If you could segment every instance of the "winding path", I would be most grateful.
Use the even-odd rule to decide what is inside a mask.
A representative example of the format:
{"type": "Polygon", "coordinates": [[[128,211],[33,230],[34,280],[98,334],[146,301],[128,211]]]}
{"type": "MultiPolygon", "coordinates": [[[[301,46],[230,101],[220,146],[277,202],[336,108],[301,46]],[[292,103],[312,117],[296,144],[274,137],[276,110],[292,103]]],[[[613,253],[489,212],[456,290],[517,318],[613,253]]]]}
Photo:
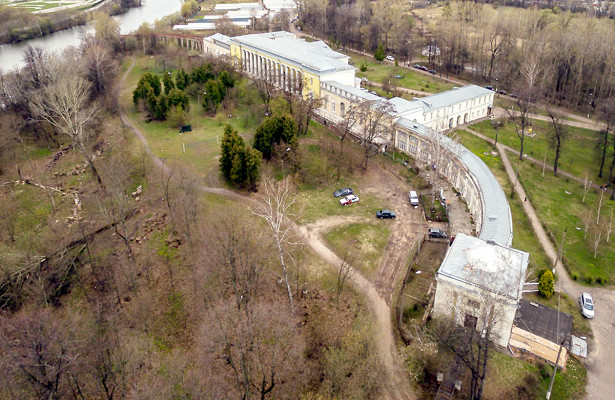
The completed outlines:
{"type": "MultiPolygon", "coordinates": [[[[588,371],[588,385],[586,389],[586,399],[591,400],[610,400],[615,399],[615,355],[615,312],[615,291],[603,288],[589,288],[579,285],[570,279],[561,262],[558,262],[556,266],[557,285],[560,290],[566,293],[573,299],[577,298],[582,291],[590,292],[597,306],[596,317],[590,321],[594,337],[590,342],[589,347],[590,352],[585,363],[588,371]]],[[[555,264],[557,259],[557,251],[549,239],[533,207],[529,201],[522,202],[524,210],[530,221],[536,236],[552,263],[555,264]]],[[[515,173],[507,155],[505,146],[498,142],[497,146],[510,181],[515,183],[514,189],[521,200],[526,198],[526,194],[519,180],[515,179],[515,173]]]]}
{"type": "MultiPolygon", "coordinates": [[[[356,268],[350,278],[351,283],[364,294],[374,317],[375,335],[374,339],[386,372],[386,381],[383,388],[383,398],[390,400],[416,399],[416,395],[410,385],[406,371],[401,362],[396,347],[391,322],[391,310],[387,303],[372,283],[361,275],[356,268]]],[[[339,268],[342,261],[336,254],[327,247],[319,232],[315,227],[295,225],[295,229],[303,236],[313,251],[334,268],[339,268]]],[[[146,152],[154,162],[157,167],[166,173],[172,172],[170,167],[153,153],[145,136],[129,119],[124,108],[120,105],[119,109],[121,121],[132,131],[143,145],[146,152]]],[[[203,192],[216,194],[249,204],[255,202],[253,198],[222,188],[214,188],[201,185],[199,189],[203,192]]],[[[126,78],[136,63],[133,56],[132,63],[122,77],[118,84],[118,97],[126,78]]]]}

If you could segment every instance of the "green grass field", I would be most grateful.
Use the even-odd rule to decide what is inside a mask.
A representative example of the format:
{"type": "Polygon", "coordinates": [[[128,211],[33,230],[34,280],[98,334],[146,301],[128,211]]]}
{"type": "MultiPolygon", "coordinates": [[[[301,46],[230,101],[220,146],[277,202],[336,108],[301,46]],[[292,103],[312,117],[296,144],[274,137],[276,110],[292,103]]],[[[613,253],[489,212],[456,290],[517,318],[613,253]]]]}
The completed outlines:
{"type": "Polygon", "coordinates": [[[364,276],[370,278],[377,269],[386,245],[390,232],[386,225],[374,221],[374,223],[357,223],[339,226],[330,230],[324,235],[325,239],[330,245],[336,254],[342,259],[348,254],[348,260],[351,264],[359,269],[364,276]]]}
{"type": "MultiPolygon", "coordinates": [[[[596,181],[599,167],[594,149],[597,137],[597,133],[591,130],[568,126],[567,129],[569,133],[568,139],[563,144],[557,169],[568,171],[578,177],[583,178],[586,173],[590,173],[590,178],[596,181]]],[[[534,120],[532,124],[534,138],[526,135],[524,141],[524,153],[541,161],[544,159],[545,149],[547,154],[547,164],[553,166],[555,151],[549,147],[548,138],[548,132],[553,131],[550,123],[544,121],[534,120]]],[[[498,141],[503,144],[515,149],[520,149],[520,140],[516,134],[514,124],[506,122],[498,131],[498,141]]],[[[473,124],[470,128],[495,140],[496,133],[489,120],[473,124]]]]}
{"type": "Polygon", "coordinates": [[[365,61],[367,64],[367,72],[362,72],[357,69],[356,76],[360,78],[364,77],[373,82],[381,83],[384,78],[392,76],[391,83],[397,86],[410,89],[431,93],[437,93],[452,89],[454,85],[434,77],[414,71],[410,68],[396,67],[390,64],[380,63],[371,58],[355,53],[348,52],[351,57],[351,61],[358,69],[365,61]],[[402,77],[401,79],[393,78],[398,75],[402,77]]]}

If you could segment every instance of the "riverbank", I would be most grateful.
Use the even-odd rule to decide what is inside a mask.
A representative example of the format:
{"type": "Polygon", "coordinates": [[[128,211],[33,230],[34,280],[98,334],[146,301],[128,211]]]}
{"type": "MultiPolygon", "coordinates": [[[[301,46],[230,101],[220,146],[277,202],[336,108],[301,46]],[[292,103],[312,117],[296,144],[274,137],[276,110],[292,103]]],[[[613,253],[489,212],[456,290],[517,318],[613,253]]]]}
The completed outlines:
{"type": "Polygon", "coordinates": [[[107,13],[110,15],[118,15],[128,12],[131,8],[140,7],[142,3],[141,0],[126,1],[114,0],[104,0],[94,6],[86,9],[74,10],[76,9],[60,11],[50,14],[40,14],[36,15],[26,11],[4,8],[2,12],[10,15],[9,19],[13,22],[2,25],[0,33],[0,44],[11,44],[46,36],[53,33],[79,26],[85,25],[91,18],[91,14],[95,11],[99,11],[107,13]]]}

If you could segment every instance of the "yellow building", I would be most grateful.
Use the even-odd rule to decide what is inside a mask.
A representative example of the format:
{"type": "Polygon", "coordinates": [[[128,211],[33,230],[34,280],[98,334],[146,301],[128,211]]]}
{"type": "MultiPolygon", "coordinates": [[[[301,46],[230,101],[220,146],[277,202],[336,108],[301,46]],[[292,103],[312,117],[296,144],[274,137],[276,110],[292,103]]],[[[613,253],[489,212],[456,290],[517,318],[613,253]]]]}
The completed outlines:
{"type": "Polygon", "coordinates": [[[355,72],[356,68],[348,64],[349,56],[334,51],[322,41],[308,42],[302,39],[297,39],[294,34],[282,31],[278,32],[245,35],[230,38],[230,55],[244,72],[252,76],[260,77],[274,83],[278,87],[289,91],[302,90],[303,97],[320,97],[321,83],[331,81],[351,86],[355,86],[355,72]]]}

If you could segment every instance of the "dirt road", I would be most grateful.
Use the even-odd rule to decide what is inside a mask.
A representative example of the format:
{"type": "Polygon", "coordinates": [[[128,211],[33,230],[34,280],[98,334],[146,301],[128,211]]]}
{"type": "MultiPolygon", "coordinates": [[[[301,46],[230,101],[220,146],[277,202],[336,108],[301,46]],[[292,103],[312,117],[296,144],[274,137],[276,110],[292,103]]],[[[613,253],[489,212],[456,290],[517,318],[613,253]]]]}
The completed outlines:
{"type": "MultiPolygon", "coordinates": [[[[588,383],[586,395],[586,400],[610,400],[615,399],[615,351],[615,313],[610,311],[615,309],[615,291],[603,288],[587,288],[577,284],[569,278],[562,264],[558,262],[556,266],[557,288],[573,298],[578,298],[579,294],[584,291],[589,292],[594,299],[596,306],[596,316],[591,322],[594,338],[589,341],[589,354],[585,363],[588,373],[588,383]]],[[[524,201],[523,207],[530,220],[535,233],[550,260],[555,264],[557,257],[557,252],[548,237],[530,202],[524,201]]],[[[515,173],[506,153],[504,146],[498,143],[497,148],[500,153],[507,173],[511,182],[515,182],[515,190],[520,199],[526,198],[525,192],[519,181],[515,179],[515,173]]]]}
{"type": "MultiPolygon", "coordinates": [[[[355,269],[350,282],[357,288],[364,293],[374,318],[375,334],[374,339],[381,359],[386,370],[386,375],[384,383],[383,398],[390,400],[416,399],[416,395],[411,387],[404,367],[399,359],[391,324],[391,311],[387,303],[377,290],[375,285],[365,278],[355,269]]],[[[332,224],[332,219],[320,223],[316,223],[311,229],[307,226],[296,226],[297,231],[300,232],[314,252],[333,267],[338,268],[342,261],[326,246],[317,229],[323,229],[332,224]]],[[[170,168],[160,159],[153,154],[146,138],[140,130],[131,123],[122,107],[120,107],[120,116],[122,121],[137,137],[158,168],[167,173],[171,172],[170,168]]],[[[213,193],[246,203],[254,202],[253,198],[222,188],[215,188],[200,186],[201,191],[208,193],[213,193]]],[[[123,88],[125,80],[135,64],[134,57],[131,65],[122,77],[118,85],[119,89],[123,88]]],[[[339,223],[352,222],[351,218],[347,220],[342,217],[339,223]]]]}

